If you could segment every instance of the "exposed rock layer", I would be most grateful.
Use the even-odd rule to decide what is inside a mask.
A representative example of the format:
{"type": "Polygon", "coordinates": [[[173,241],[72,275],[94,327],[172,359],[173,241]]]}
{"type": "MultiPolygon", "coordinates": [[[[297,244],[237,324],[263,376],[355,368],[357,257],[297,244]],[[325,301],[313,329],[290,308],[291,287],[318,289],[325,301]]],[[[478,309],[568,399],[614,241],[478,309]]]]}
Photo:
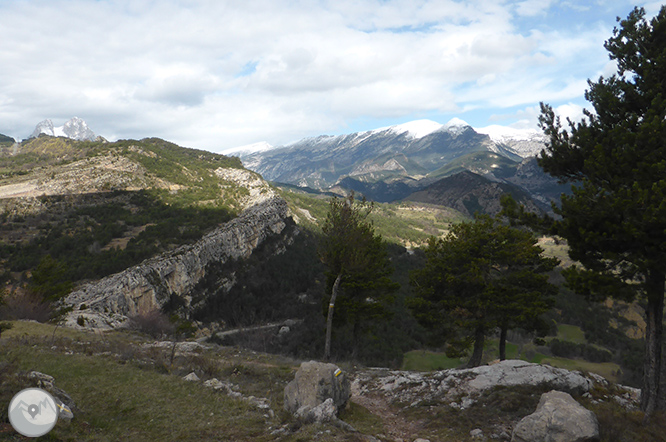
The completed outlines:
{"type": "Polygon", "coordinates": [[[287,203],[279,198],[273,198],[249,208],[238,217],[208,234],[194,244],[186,245],[145,261],[138,265],[84,286],[72,293],[64,300],[74,308],[67,318],[68,325],[73,326],[77,324],[99,328],[108,328],[122,326],[126,321],[128,316],[144,313],[163,306],[173,296],[181,297],[188,306],[192,299],[192,290],[205,275],[209,265],[221,264],[229,260],[248,258],[255,248],[272,235],[281,233],[287,225],[289,217],[287,203]]]}

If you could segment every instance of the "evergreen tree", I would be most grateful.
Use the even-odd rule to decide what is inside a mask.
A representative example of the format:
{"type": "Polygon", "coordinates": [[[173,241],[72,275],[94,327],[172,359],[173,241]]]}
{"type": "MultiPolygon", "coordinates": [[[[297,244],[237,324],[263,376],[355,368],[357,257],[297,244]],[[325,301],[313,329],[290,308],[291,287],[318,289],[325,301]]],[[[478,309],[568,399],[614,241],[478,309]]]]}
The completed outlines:
{"type": "Polygon", "coordinates": [[[662,339],[666,258],[666,7],[662,7],[658,15],[648,22],[643,8],[636,8],[623,20],[605,45],[611,59],[617,62],[617,74],[589,83],[586,99],[594,106],[594,111],[586,111],[583,121],[575,123],[569,120],[565,130],[550,106],[541,104],[540,125],[550,140],[539,158],[540,165],[551,175],[576,183],[570,196],[563,195],[558,213],[563,217],[556,225],[558,233],[569,241],[571,259],[580,261],[585,269],[573,268],[566,273],[569,284],[578,292],[601,299],[609,296],[631,300],[638,296],[647,300],[646,315],[647,328],[641,406],[648,416],[657,409],[666,409],[665,393],[661,388],[662,339]]]}
{"type": "Polygon", "coordinates": [[[426,266],[412,273],[412,282],[416,292],[412,305],[416,316],[425,327],[433,327],[438,321],[451,320],[458,327],[448,330],[447,352],[450,356],[459,355],[473,345],[473,351],[467,366],[473,367],[481,364],[485,337],[499,327],[501,358],[505,358],[506,331],[513,328],[537,329],[538,323],[537,318],[550,308],[555,290],[547,281],[545,273],[557,266],[557,260],[543,257],[541,248],[536,245],[536,240],[530,232],[503,225],[495,218],[484,216],[473,222],[461,223],[454,226],[444,239],[431,238],[426,249],[426,266]]]}
{"type": "Polygon", "coordinates": [[[385,304],[390,301],[390,294],[398,288],[389,278],[393,270],[381,235],[375,233],[374,228],[368,218],[373,208],[373,204],[367,204],[365,200],[357,201],[352,193],[346,198],[332,198],[329,203],[329,211],[322,227],[323,236],[320,248],[320,258],[328,269],[327,273],[328,285],[331,295],[328,302],[324,360],[329,360],[331,355],[330,348],[334,314],[339,294],[342,308],[337,323],[346,322],[353,324],[353,356],[357,353],[359,339],[364,323],[374,318],[388,315],[385,304]]]}

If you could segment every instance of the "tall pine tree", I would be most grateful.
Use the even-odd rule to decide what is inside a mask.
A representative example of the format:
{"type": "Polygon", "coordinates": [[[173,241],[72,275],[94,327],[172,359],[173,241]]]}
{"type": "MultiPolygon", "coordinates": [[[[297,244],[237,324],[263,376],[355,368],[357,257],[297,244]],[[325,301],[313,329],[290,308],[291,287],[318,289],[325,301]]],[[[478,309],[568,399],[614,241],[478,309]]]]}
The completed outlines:
{"type": "Polygon", "coordinates": [[[572,259],[582,262],[583,268],[571,269],[566,274],[569,284],[578,292],[602,299],[609,296],[631,300],[638,296],[646,300],[646,341],[641,406],[648,416],[657,409],[666,409],[665,393],[661,386],[663,317],[666,273],[666,6],[654,19],[646,20],[644,8],[635,8],[619,25],[605,45],[611,59],[617,62],[617,74],[589,83],[586,99],[594,106],[594,111],[586,111],[582,122],[569,122],[565,130],[550,106],[541,104],[540,125],[550,140],[539,158],[539,164],[550,174],[576,183],[570,196],[563,195],[559,212],[563,219],[557,223],[557,232],[568,240],[572,259]]]}

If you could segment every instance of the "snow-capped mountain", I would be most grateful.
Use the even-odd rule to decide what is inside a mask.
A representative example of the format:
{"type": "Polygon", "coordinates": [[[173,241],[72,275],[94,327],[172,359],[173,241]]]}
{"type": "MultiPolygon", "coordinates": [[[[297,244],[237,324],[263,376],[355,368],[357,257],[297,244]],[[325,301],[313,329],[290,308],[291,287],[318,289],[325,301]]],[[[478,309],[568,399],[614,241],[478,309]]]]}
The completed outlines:
{"type": "Polygon", "coordinates": [[[502,154],[501,149],[506,147],[512,152],[524,158],[535,156],[544,148],[547,137],[541,132],[535,129],[517,129],[509,127],[497,125],[493,125],[482,128],[474,128],[479,133],[488,135],[491,139],[498,147],[496,152],[502,154]]]}
{"type": "Polygon", "coordinates": [[[35,129],[29,138],[35,138],[42,134],[57,137],[64,137],[80,141],[94,141],[97,137],[95,133],[90,129],[84,120],[77,117],[73,117],[62,126],[55,127],[53,123],[49,118],[37,124],[35,129]]]}
{"type": "Polygon", "coordinates": [[[262,174],[266,179],[276,181],[322,189],[330,187],[344,177],[351,177],[365,181],[374,181],[399,176],[407,176],[418,179],[441,168],[457,158],[481,151],[497,153],[514,161],[534,155],[543,148],[543,137],[539,137],[536,131],[522,131],[508,128],[503,131],[494,126],[477,130],[461,119],[455,118],[444,124],[428,120],[419,120],[363,132],[333,136],[324,135],[305,139],[284,146],[268,147],[263,142],[259,148],[236,149],[246,167],[262,174]]]}

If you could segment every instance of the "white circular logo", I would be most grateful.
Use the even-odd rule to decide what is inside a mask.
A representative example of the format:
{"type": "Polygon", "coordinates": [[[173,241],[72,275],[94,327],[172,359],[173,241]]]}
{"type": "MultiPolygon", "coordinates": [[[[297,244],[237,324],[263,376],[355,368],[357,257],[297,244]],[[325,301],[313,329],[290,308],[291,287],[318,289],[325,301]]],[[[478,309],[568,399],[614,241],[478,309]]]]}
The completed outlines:
{"type": "Polygon", "coordinates": [[[28,437],[37,437],[47,434],[55,425],[58,418],[58,409],[55,399],[47,392],[38,388],[29,388],[21,391],[15,395],[9,405],[9,420],[14,429],[21,434],[28,437]]]}

